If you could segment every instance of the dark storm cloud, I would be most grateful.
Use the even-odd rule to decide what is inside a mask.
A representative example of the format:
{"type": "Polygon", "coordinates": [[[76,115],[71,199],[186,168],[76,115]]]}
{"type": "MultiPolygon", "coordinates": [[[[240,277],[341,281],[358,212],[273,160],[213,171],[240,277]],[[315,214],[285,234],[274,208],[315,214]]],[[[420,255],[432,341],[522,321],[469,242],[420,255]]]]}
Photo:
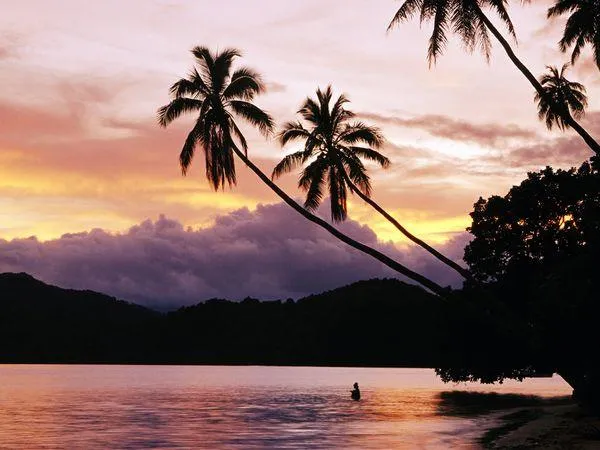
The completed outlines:
{"type": "MultiPolygon", "coordinates": [[[[99,229],[83,233],[67,234],[56,240],[41,242],[35,238],[0,240],[0,272],[25,271],[43,280],[60,286],[101,291],[120,298],[160,308],[171,308],[213,297],[236,299],[252,296],[264,299],[298,297],[344,285],[362,279],[395,276],[394,272],[367,256],[341,243],[282,204],[259,207],[252,212],[244,208],[219,217],[211,228],[197,230],[185,229],[180,223],[162,216],[155,222],[148,220],[130,229],[124,234],[111,234],[99,229]]],[[[420,250],[412,249],[402,252],[392,245],[379,242],[371,229],[350,220],[339,227],[345,232],[362,242],[375,247],[412,268],[423,272],[445,285],[458,282],[456,276],[420,250]]],[[[457,260],[461,257],[465,239],[461,237],[450,242],[448,249],[457,260]]]]}

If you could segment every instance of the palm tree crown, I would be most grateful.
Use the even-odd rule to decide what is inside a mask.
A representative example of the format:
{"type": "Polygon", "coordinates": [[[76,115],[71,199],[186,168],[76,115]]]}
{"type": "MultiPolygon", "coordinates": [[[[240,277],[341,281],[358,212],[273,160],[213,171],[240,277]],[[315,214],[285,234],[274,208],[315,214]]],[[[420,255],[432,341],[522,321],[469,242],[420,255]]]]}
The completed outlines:
{"type": "Polygon", "coordinates": [[[281,146],[295,140],[304,140],[304,148],[283,158],[273,170],[272,179],[276,178],[300,165],[312,160],[304,169],[299,179],[299,185],[307,194],[304,206],[313,212],[322,202],[325,184],[331,199],[331,214],[333,221],[344,221],[347,216],[347,190],[359,189],[366,196],[371,196],[371,183],[361,158],[373,161],[384,167],[388,167],[391,161],[376,150],[382,146],[384,139],[379,130],[358,121],[350,122],[355,114],[343,107],[349,100],[341,94],[331,107],[332,95],[331,85],[325,91],[317,90],[317,99],[307,98],[298,112],[309,125],[308,129],[299,121],[286,123],[278,136],[281,146]]]}
{"type": "Polygon", "coordinates": [[[559,42],[561,51],[566,52],[569,47],[573,46],[573,50],[571,58],[572,64],[576,61],[585,45],[589,43],[592,47],[596,64],[600,69],[600,1],[596,0],[558,0],[555,5],[548,10],[547,17],[553,17],[560,16],[567,13],[571,13],[565,26],[563,36],[559,42]]]}
{"type": "Polygon", "coordinates": [[[587,100],[585,87],[580,83],[568,81],[564,76],[569,64],[564,64],[560,70],[552,66],[547,66],[549,72],[541,76],[539,81],[543,88],[545,95],[536,94],[535,99],[538,104],[538,115],[540,120],[544,120],[549,130],[555,125],[562,130],[569,127],[566,118],[571,115],[578,119],[583,116],[587,105],[587,100]]]}
{"type": "MultiPolygon", "coordinates": [[[[359,242],[344,234],[323,219],[311,213],[297,203],[283,191],[247,157],[247,142],[234,121],[234,115],[244,118],[266,135],[272,131],[273,121],[269,115],[251,103],[252,99],[264,90],[264,85],[256,72],[244,67],[231,73],[232,60],[241,54],[237,49],[227,49],[220,53],[214,54],[204,47],[195,47],[192,52],[196,59],[197,67],[193,68],[188,77],[179,80],[170,89],[172,99],[170,103],[158,110],[158,120],[160,125],[165,127],[182,114],[189,112],[198,112],[198,117],[192,130],[188,135],[180,155],[181,168],[185,174],[191,162],[196,147],[200,146],[205,154],[207,178],[216,191],[226,183],[235,184],[234,154],[288,205],[311,222],[319,226],[341,241],[372,257],[401,274],[416,281],[440,296],[447,296],[447,290],[428,278],[410,269],[375,249],[359,242]]],[[[354,143],[360,141],[360,136],[356,135],[354,143]]],[[[351,141],[350,136],[345,139],[351,141]]]]}
{"type": "MultiPolygon", "coordinates": [[[[545,96],[545,90],[538,80],[517,56],[506,39],[484,13],[481,8],[487,6],[497,13],[501,21],[507,28],[510,34],[516,39],[514,28],[506,8],[507,0],[405,0],[390,23],[388,29],[418,14],[421,21],[433,19],[434,27],[429,43],[428,56],[430,66],[443,51],[447,40],[446,33],[450,29],[458,34],[468,50],[472,50],[479,44],[485,56],[489,58],[491,46],[488,32],[492,34],[501,45],[511,61],[530,83],[539,96],[545,96]]],[[[565,46],[577,38],[576,51],[593,38],[596,51],[600,51],[600,14],[598,13],[600,0],[559,0],[556,6],[548,11],[549,16],[561,14],[576,7],[571,5],[594,1],[594,7],[588,7],[589,18],[574,14],[569,20],[577,25],[567,26],[563,40],[565,46]],[[595,8],[593,15],[591,10],[595,8]],[[578,35],[577,30],[581,31],[578,35]]],[[[596,154],[600,156],[600,145],[569,113],[562,117],[564,123],[573,128],[596,154]]],[[[596,63],[600,61],[596,53],[596,63]]],[[[573,59],[579,53],[574,52],[573,59]]]]}
{"type": "Polygon", "coordinates": [[[273,120],[268,114],[252,103],[253,98],[264,91],[265,87],[259,74],[248,68],[242,67],[232,72],[232,63],[235,58],[242,55],[238,49],[226,49],[219,53],[213,53],[205,47],[196,46],[191,51],[196,60],[196,64],[187,77],[177,81],[170,87],[171,102],[157,110],[159,125],[165,127],[184,113],[197,113],[198,117],[183,146],[179,157],[182,173],[185,175],[191,163],[197,145],[204,151],[206,176],[213,189],[223,188],[227,182],[230,186],[236,184],[236,176],[234,160],[234,147],[239,144],[247,153],[247,142],[234,120],[234,116],[241,117],[257,128],[265,136],[272,132],[273,120]]]}
{"type": "Polygon", "coordinates": [[[433,19],[433,30],[429,42],[427,55],[430,66],[443,52],[447,42],[447,31],[451,30],[458,34],[465,47],[470,51],[474,50],[478,45],[485,57],[489,58],[491,50],[491,42],[481,7],[488,6],[495,11],[510,33],[514,38],[515,34],[513,25],[506,8],[507,4],[506,0],[405,0],[394,16],[388,27],[389,30],[400,23],[408,20],[418,14],[421,23],[433,19]]]}

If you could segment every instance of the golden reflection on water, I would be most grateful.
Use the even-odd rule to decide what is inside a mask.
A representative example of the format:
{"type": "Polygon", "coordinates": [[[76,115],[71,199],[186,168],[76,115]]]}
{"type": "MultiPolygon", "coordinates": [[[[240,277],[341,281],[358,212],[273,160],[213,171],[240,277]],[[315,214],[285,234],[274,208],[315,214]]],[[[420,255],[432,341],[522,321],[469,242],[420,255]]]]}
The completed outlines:
{"type": "MultiPolygon", "coordinates": [[[[446,415],[440,405],[440,393],[457,387],[444,385],[429,370],[393,369],[242,367],[113,366],[0,366],[0,448],[211,448],[243,449],[256,448],[346,448],[369,449],[408,448],[440,449],[453,448],[477,448],[476,440],[492,419],[484,415],[446,415]],[[353,402],[348,395],[353,381],[360,382],[363,398],[360,402],[353,402]]],[[[529,393],[544,395],[564,395],[569,390],[560,379],[529,382],[529,393]]]]}

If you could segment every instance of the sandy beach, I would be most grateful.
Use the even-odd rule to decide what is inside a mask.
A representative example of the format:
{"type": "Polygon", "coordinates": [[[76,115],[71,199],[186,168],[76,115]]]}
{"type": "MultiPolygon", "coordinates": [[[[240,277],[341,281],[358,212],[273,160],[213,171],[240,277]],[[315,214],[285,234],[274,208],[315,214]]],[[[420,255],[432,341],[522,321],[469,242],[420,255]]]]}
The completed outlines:
{"type": "Polygon", "coordinates": [[[482,443],[485,448],[498,449],[532,449],[536,448],[551,449],[600,449],[600,416],[593,416],[581,408],[574,402],[559,401],[558,404],[552,404],[527,408],[519,408],[501,416],[501,425],[486,432],[482,439],[482,443]]]}

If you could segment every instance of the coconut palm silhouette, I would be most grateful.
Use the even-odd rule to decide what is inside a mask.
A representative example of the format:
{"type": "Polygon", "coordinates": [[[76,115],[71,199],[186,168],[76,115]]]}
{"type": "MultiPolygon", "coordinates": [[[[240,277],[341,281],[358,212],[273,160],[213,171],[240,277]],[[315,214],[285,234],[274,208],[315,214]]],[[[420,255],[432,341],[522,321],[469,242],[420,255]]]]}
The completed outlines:
{"type": "MultiPolygon", "coordinates": [[[[481,7],[487,7],[494,11],[511,36],[516,39],[514,27],[506,8],[507,0],[406,0],[397,11],[388,27],[388,31],[400,23],[408,20],[418,14],[421,22],[433,20],[433,31],[429,41],[427,56],[431,66],[443,52],[447,42],[447,34],[450,30],[456,33],[469,51],[479,47],[485,56],[489,60],[491,48],[490,32],[501,45],[509,58],[535,89],[538,95],[542,96],[546,95],[544,89],[536,78],[516,55],[508,42],[484,13],[481,7]]],[[[579,134],[586,143],[596,154],[600,155],[600,144],[570,115],[565,115],[564,121],[579,134]]]]}
{"type": "Polygon", "coordinates": [[[348,190],[358,196],[392,223],[401,233],[466,278],[471,278],[469,272],[411,233],[371,198],[372,190],[370,179],[366,168],[361,159],[372,161],[384,168],[390,165],[389,159],[377,151],[385,142],[380,130],[359,121],[351,121],[356,115],[344,106],[350,101],[342,93],[332,105],[333,95],[330,85],[323,91],[317,88],[315,100],[309,97],[304,102],[298,112],[309,126],[307,129],[301,121],[285,123],[278,136],[281,146],[297,140],[304,141],[304,148],[286,156],[275,167],[272,174],[272,180],[293,170],[298,166],[309,162],[303,170],[299,179],[299,187],[306,192],[305,208],[315,211],[321,203],[326,190],[329,194],[332,221],[344,221],[347,217],[347,198],[348,190]]]}
{"type": "Polygon", "coordinates": [[[198,117],[184,144],[180,154],[180,165],[185,175],[194,157],[195,149],[199,147],[204,151],[207,180],[216,191],[227,183],[231,186],[236,183],[235,163],[233,156],[237,147],[232,137],[235,136],[246,154],[248,148],[246,140],[235,122],[235,116],[241,117],[256,127],[262,134],[267,135],[273,130],[273,120],[269,115],[251,102],[255,96],[265,91],[264,84],[259,75],[249,68],[240,68],[231,73],[231,68],[234,58],[242,55],[238,49],[227,49],[220,53],[214,55],[206,47],[195,47],[192,51],[200,70],[194,66],[187,78],[180,79],[171,87],[170,92],[173,98],[170,103],[160,108],[158,112],[158,119],[161,126],[165,127],[184,113],[198,112],[198,117]]]}
{"type": "Polygon", "coordinates": [[[587,0],[558,0],[554,6],[548,9],[548,18],[560,16],[571,13],[566,23],[563,36],[559,42],[560,51],[566,52],[570,46],[574,48],[570,59],[573,64],[578,58],[584,46],[587,44],[591,45],[593,52],[596,65],[600,68],[600,2],[587,0]]]}
{"type": "Polygon", "coordinates": [[[244,119],[265,135],[269,135],[273,128],[273,121],[270,115],[251,102],[259,94],[265,91],[265,86],[259,74],[248,68],[241,68],[232,72],[232,63],[235,58],[242,55],[238,49],[226,49],[219,53],[213,53],[205,47],[197,47],[191,49],[197,63],[187,77],[179,80],[170,87],[172,101],[158,110],[158,123],[165,128],[184,113],[197,113],[197,118],[183,145],[179,158],[182,174],[186,174],[194,157],[196,149],[200,148],[204,152],[206,178],[215,190],[236,184],[236,176],[234,154],[286,203],[308,220],[320,226],[343,242],[371,256],[401,274],[419,283],[440,296],[445,296],[447,291],[435,282],[420,274],[411,270],[375,249],[357,241],[342,233],[326,221],[306,210],[283,191],[248,158],[247,153],[248,148],[247,141],[235,121],[236,117],[244,119]]]}
{"type": "Polygon", "coordinates": [[[538,104],[538,115],[540,120],[544,120],[548,129],[552,129],[554,125],[561,129],[569,128],[569,124],[564,118],[572,116],[578,119],[584,116],[587,100],[585,87],[581,84],[576,82],[572,82],[565,78],[565,72],[570,64],[564,64],[560,70],[552,66],[547,66],[549,72],[540,77],[540,82],[543,87],[546,95],[542,96],[538,94],[535,95],[535,99],[538,104]]]}

